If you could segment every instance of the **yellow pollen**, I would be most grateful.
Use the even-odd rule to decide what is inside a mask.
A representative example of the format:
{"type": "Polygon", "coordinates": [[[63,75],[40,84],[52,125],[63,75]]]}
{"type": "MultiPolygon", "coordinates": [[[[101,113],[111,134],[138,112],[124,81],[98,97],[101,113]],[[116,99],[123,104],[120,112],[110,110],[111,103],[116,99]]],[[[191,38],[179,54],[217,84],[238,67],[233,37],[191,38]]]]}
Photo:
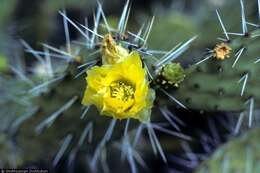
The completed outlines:
{"type": "Polygon", "coordinates": [[[218,59],[223,60],[226,58],[228,58],[231,56],[229,55],[232,49],[225,43],[220,43],[222,44],[217,44],[214,49],[214,54],[212,55],[218,59]]]}
{"type": "Polygon", "coordinates": [[[121,100],[125,102],[129,101],[130,99],[134,99],[134,95],[135,89],[133,86],[126,82],[121,81],[118,81],[111,83],[110,88],[110,95],[113,99],[114,98],[121,100]]]}

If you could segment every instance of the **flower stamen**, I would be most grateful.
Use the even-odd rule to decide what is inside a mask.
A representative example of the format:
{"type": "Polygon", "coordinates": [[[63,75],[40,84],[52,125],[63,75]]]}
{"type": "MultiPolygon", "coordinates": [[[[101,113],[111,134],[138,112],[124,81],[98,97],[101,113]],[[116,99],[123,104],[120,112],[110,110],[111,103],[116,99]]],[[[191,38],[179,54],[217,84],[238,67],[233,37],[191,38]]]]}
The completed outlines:
{"type": "Polygon", "coordinates": [[[118,81],[111,83],[110,88],[110,96],[113,98],[115,98],[123,101],[126,102],[130,100],[134,99],[135,88],[130,84],[128,82],[122,81],[118,81]]]}

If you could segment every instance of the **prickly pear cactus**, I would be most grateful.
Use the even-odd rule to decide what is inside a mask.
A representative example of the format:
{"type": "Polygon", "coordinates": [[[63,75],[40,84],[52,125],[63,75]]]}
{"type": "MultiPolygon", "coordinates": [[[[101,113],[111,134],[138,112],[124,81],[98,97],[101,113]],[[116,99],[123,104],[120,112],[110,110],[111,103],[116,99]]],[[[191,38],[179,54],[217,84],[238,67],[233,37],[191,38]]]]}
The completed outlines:
{"type": "Polygon", "coordinates": [[[253,29],[249,28],[245,18],[246,14],[245,11],[244,2],[240,0],[242,21],[241,23],[242,27],[242,32],[227,32],[226,25],[225,26],[220,13],[216,11],[219,22],[225,38],[218,38],[219,40],[212,48],[208,48],[205,56],[200,60],[198,60],[193,64],[186,68],[185,72],[186,77],[182,85],[174,92],[171,93],[188,107],[195,110],[210,111],[240,112],[248,108],[253,109],[259,107],[259,96],[257,89],[259,82],[257,75],[259,73],[258,62],[259,62],[258,58],[259,50],[258,46],[259,42],[259,30],[254,27],[253,29]]]}
{"type": "Polygon", "coordinates": [[[176,97],[178,98],[189,107],[195,109],[209,111],[235,111],[239,112],[249,106],[245,103],[252,98],[257,109],[259,106],[259,98],[258,85],[260,82],[258,78],[259,68],[257,63],[259,50],[258,46],[259,44],[259,39],[257,36],[259,29],[251,32],[247,35],[240,38],[233,39],[226,43],[219,44],[209,52],[204,62],[200,62],[186,69],[186,78],[175,94],[176,97]],[[222,51],[226,51],[227,56],[223,56],[223,59],[219,59],[217,53],[222,51]]]}
{"type": "Polygon", "coordinates": [[[209,158],[209,159],[204,161],[197,170],[196,173],[208,173],[208,172],[212,173],[227,172],[232,173],[239,172],[243,172],[258,173],[260,170],[259,164],[260,148],[260,129],[256,128],[251,130],[240,136],[236,138],[230,139],[230,141],[225,144],[217,149],[209,158]]]}
{"type": "MultiPolygon", "coordinates": [[[[5,83],[5,87],[0,85],[4,98],[0,104],[6,107],[0,111],[4,113],[11,111],[14,117],[14,121],[9,122],[2,131],[5,131],[4,135],[14,137],[16,144],[20,147],[17,153],[19,157],[18,166],[41,159],[54,167],[58,166],[63,160],[68,160],[67,164],[70,169],[78,160],[88,172],[109,172],[110,168],[117,167],[118,169],[126,163],[131,167],[126,170],[133,173],[137,172],[138,165],[146,167],[139,151],[148,157],[152,154],[159,155],[166,164],[167,158],[164,153],[164,148],[168,151],[179,148],[180,144],[174,140],[167,139],[161,142],[157,135],[163,133],[188,141],[192,138],[180,132],[186,124],[171,112],[176,106],[191,110],[199,110],[209,112],[222,111],[227,113],[232,112],[243,112],[248,106],[250,122],[248,126],[252,127],[252,114],[259,104],[258,86],[260,82],[258,78],[258,47],[260,30],[248,30],[244,14],[243,1],[241,1],[243,33],[228,33],[217,10],[217,15],[226,38],[217,43],[208,51],[203,59],[188,67],[184,61],[177,59],[182,56],[187,55],[190,47],[199,36],[193,35],[198,29],[190,26],[190,22],[182,23],[182,16],[179,21],[190,33],[184,37],[184,42],[177,44],[169,51],[149,49],[149,37],[152,31],[155,18],[153,17],[136,32],[127,31],[127,23],[130,15],[129,0],[124,7],[116,29],[109,24],[101,4],[97,3],[98,7],[93,20],[93,28],[87,21],[83,24],[76,22],[68,16],[64,10],[59,12],[63,20],[64,34],[66,45],[58,48],[43,42],[43,50],[34,50],[23,40],[26,51],[34,56],[36,61],[30,73],[24,73],[12,67],[16,79],[14,83],[5,83]],[[71,40],[69,27],[74,27],[81,35],[81,39],[71,40]],[[12,93],[12,87],[17,88],[18,93],[12,93]],[[119,166],[117,159],[121,157],[122,162],[119,166]],[[21,107],[17,108],[17,101],[21,107]],[[17,81],[23,83],[18,85],[17,81]]],[[[194,53],[198,55],[198,49],[194,53]]]]}

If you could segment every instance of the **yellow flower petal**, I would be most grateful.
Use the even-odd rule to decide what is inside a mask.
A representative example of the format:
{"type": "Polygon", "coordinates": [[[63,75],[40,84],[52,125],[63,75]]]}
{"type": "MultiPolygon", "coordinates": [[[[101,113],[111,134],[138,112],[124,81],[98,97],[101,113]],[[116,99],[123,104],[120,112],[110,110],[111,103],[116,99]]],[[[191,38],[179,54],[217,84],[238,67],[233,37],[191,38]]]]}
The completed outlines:
{"type": "Polygon", "coordinates": [[[153,105],[154,95],[154,91],[149,88],[149,83],[146,78],[146,72],[142,65],[141,59],[140,55],[136,52],[132,52],[126,57],[124,61],[112,65],[110,64],[106,64],[100,67],[94,67],[90,69],[87,73],[86,81],[88,85],[83,98],[82,104],[87,105],[93,104],[100,110],[101,114],[112,117],[117,119],[134,118],[139,120],[143,122],[149,121],[150,117],[150,110],[153,105]]]}

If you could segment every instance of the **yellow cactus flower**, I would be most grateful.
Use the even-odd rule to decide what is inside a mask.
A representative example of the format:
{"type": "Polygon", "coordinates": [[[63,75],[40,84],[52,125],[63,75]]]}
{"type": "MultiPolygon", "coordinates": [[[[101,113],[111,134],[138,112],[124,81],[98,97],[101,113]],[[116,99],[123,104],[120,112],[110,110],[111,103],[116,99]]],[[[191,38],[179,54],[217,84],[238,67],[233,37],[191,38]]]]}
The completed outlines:
{"type": "Polygon", "coordinates": [[[112,34],[107,34],[106,36],[105,34],[102,44],[102,60],[103,64],[113,64],[121,62],[127,57],[129,56],[129,54],[128,50],[117,44],[111,35],[112,34]]]}
{"type": "Polygon", "coordinates": [[[81,104],[88,105],[94,104],[98,108],[102,115],[110,116],[117,119],[121,119],[132,118],[137,119],[142,122],[148,122],[150,119],[151,108],[152,108],[155,95],[153,90],[149,88],[149,83],[146,78],[146,72],[142,65],[141,61],[140,56],[137,52],[133,52],[120,63],[114,64],[115,65],[108,64],[101,66],[96,66],[87,71],[87,75],[86,79],[87,83],[87,87],[81,104]]]}
{"type": "Polygon", "coordinates": [[[231,56],[229,55],[232,49],[225,43],[220,43],[222,44],[217,44],[215,48],[214,47],[214,52],[213,56],[217,58],[217,59],[224,60],[225,58],[229,58],[231,56]]]}

